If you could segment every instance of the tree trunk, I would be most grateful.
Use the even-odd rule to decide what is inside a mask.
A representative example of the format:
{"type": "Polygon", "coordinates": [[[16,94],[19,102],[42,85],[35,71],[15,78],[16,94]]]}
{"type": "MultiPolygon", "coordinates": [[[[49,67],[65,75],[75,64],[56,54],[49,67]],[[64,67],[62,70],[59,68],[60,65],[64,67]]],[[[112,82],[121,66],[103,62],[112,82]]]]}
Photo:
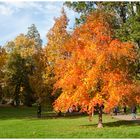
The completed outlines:
{"type": "Polygon", "coordinates": [[[34,100],[33,96],[33,92],[29,82],[29,78],[27,77],[26,76],[26,81],[24,83],[25,90],[26,94],[24,94],[24,99],[25,97],[24,104],[25,105],[29,107],[32,107],[32,103],[36,101],[34,100]]]}
{"type": "Polygon", "coordinates": [[[102,107],[99,107],[98,113],[99,117],[98,124],[98,128],[102,128],[103,127],[102,120],[102,107]]]}
{"type": "Polygon", "coordinates": [[[15,106],[18,107],[19,105],[19,96],[20,88],[20,84],[17,84],[15,88],[15,99],[14,99],[16,103],[15,106]]]}

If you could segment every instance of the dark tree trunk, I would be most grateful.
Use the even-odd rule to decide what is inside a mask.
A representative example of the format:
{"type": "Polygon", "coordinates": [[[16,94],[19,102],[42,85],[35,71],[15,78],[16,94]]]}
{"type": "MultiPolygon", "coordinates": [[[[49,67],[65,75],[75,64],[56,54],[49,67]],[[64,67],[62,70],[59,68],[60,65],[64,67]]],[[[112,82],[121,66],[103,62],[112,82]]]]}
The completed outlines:
{"type": "Polygon", "coordinates": [[[138,40],[137,42],[139,49],[140,47],[140,40],[138,40]]]}
{"type": "Polygon", "coordinates": [[[18,83],[15,88],[15,99],[14,100],[16,104],[15,105],[17,108],[19,105],[19,97],[20,87],[20,83],[18,83]]]}
{"type": "Polygon", "coordinates": [[[37,107],[37,117],[40,118],[41,118],[41,110],[42,112],[41,108],[41,104],[39,103],[37,107]]]}
{"type": "Polygon", "coordinates": [[[102,128],[103,127],[102,120],[102,107],[99,107],[98,112],[99,117],[98,115],[99,118],[98,123],[98,128],[102,128]]]}
{"type": "Polygon", "coordinates": [[[2,99],[2,87],[0,85],[0,102],[2,99]]]}
{"type": "Polygon", "coordinates": [[[62,116],[62,112],[60,110],[57,114],[58,117],[61,117],[62,116]]]}
{"type": "Polygon", "coordinates": [[[29,79],[27,78],[25,83],[24,84],[26,94],[25,95],[24,94],[25,98],[24,104],[29,107],[32,107],[33,99],[33,93],[29,83],[29,79]]]}

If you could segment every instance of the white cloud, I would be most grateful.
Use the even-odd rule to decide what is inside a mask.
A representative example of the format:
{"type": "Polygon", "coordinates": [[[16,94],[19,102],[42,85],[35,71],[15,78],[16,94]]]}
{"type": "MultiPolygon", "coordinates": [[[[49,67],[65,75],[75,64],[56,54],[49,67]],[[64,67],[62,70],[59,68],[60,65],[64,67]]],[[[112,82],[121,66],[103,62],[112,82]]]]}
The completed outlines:
{"type": "Polygon", "coordinates": [[[10,15],[16,13],[14,12],[19,12],[19,11],[24,9],[28,9],[32,10],[31,9],[37,12],[38,10],[38,12],[47,13],[55,13],[60,12],[61,7],[59,5],[55,5],[54,2],[16,2],[18,1],[14,2],[13,1],[9,2],[1,2],[0,5],[0,10],[1,14],[5,14],[10,15]]]}
{"type": "Polygon", "coordinates": [[[59,11],[60,12],[61,7],[57,6],[52,3],[50,3],[46,5],[45,8],[47,10],[49,10],[49,12],[58,12],[59,11]]]}
{"type": "Polygon", "coordinates": [[[7,15],[5,16],[10,15],[12,15],[14,11],[15,10],[10,9],[12,8],[7,7],[4,5],[0,5],[0,14],[3,15],[7,15]]]}

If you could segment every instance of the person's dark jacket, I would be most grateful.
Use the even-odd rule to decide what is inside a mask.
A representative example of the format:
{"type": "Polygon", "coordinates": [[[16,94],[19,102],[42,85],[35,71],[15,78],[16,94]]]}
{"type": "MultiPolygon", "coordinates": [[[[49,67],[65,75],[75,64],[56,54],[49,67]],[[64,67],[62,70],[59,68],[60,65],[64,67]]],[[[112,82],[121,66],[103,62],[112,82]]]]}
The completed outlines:
{"type": "Polygon", "coordinates": [[[132,113],[136,113],[137,109],[135,105],[134,107],[132,107],[131,111],[132,113]]]}

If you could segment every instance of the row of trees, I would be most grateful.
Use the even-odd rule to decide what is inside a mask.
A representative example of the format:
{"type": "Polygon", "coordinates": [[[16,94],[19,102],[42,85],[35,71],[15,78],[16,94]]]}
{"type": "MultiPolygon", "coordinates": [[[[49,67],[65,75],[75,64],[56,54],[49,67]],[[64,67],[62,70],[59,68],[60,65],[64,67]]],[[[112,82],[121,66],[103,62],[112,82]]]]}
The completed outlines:
{"type": "Polygon", "coordinates": [[[64,9],[62,9],[62,14],[60,18],[55,19],[55,23],[48,33],[47,36],[48,43],[44,48],[42,45],[42,41],[39,32],[34,24],[29,27],[27,34],[21,34],[14,39],[14,40],[7,43],[4,46],[0,47],[0,103],[8,103],[17,106],[21,103],[28,106],[32,106],[32,104],[37,102],[40,103],[44,103],[51,106],[54,101],[59,95],[61,92],[61,90],[58,90],[55,95],[51,94],[53,90],[53,86],[56,81],[55,74],[54,70],[57,62],[62,55],[62,46],[65,41],[70,37],[66,30],[68,22],[64,9]]]}
{"type": "Polygon", "coordinates": [[[139,81],[139,58],[140,36],[139,32],[140,26],[140,2],[66,2],[65,5],[82,15],[76,21],[75,27],[72,32],[67,32],[68,19],[63,9],[60,17],[56,19],[54,25],[47,34],[47,43],[43,48],[40,36],[34,24],[29,29],[26,35],[21,34],[13,41],[9,42],[4,46],[0,48],[0,93],[1,99],[11,99],[16,106],[21,102],[30,107],[34,102],[49,102],[50,104],[54,102],[54,109],[59,112],[60,111],[66,112],[72,105],[79,107],[81,111],[86,112],[90,115],[95,109],[99,111],[99,126],[102,127],[102,110],[104,105],[104,112],[110,112],[113,107],[117,105],[129,105],[129,106],[140,103],[139,81]]]}

